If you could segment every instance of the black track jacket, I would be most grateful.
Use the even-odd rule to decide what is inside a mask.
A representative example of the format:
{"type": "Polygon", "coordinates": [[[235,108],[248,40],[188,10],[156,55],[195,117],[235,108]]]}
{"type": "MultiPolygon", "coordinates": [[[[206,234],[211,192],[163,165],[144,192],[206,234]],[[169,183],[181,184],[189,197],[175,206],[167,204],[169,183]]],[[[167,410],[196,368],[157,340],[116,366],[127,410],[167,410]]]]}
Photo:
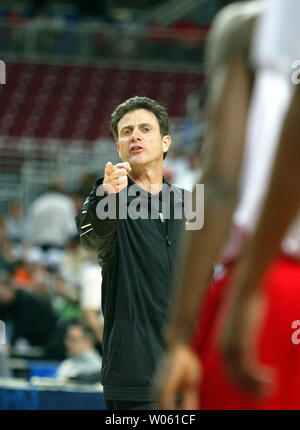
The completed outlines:
{"type": "MultiPolygon", "coordinates": [[[[101,376],[101,382],[104,388],[104,398],[110,400],[151,400],[151,386],[156,364],[163,350],[163,330],[170,301],[171,288],[174,284],[175,267],[178,266],[176,259],[180,233],[184,231],[182,219],[174,219],[174,208],[183,208],[183,190],[173,187],[176,191],[170,193],[170,212],[169,216],[162,212],[162,192],[156,195],[154,206],[159,204],[159,216],[155,219],[150,219],[150,204],[148,208],[148,219],[133,219],[128,208],[135,203],[134,199],[138,197],[146,204],[150,203],[151,195],[128,178],[128,186],[118,194],[99,197],[95,190],[102,188],[103,179],[98,179],[80,214],[75,218],[82,245],[87,249],[97,251],[102,269],[102,307],[104,318],[103,349],[103,360],[101,376]],[[99,219],[99,203],[105,199],[115,199],[116,206],[125,193],[127,197],[125,211],[129,214],[127,219],[99,219]],[[139,190],[136,196],[129,196],[128,190],[132,184],[139,190]]],[[[170,184],[164,179],[165,186],[170,184]]],[[[121,218],[118,210],[117,217],[121,218]]]]}

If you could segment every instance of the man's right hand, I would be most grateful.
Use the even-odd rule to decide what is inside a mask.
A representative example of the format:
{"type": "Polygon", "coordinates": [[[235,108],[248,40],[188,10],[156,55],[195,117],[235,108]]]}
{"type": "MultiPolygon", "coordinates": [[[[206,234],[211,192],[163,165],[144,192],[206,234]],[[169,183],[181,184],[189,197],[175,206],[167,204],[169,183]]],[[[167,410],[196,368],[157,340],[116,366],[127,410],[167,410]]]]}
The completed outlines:
{"type": "Polygon", "coordinates": [[[110,161],[106,165],[104,175],[103,188],[108,194],[119,193],[123,189],[127,187],[128,183],[128,179],[127,175],[132,170],[128,162],[119,163],[114,166],[110,161]]]}
{"type": "MultiPolygon", "coordinates": [[[[267,299],[263,291],[258,289],[250,294],[244,294],[242,283],[237,288],[238,294],[233,298],[229,314],[226,321],[221,340],[221,348],[223,352],[228,373],[234,382],[243,389],[254,396],[266,396],[270,394],[274,388],[275,372],[272,368],[259,362],[256,351],[258,347],[259,337],[262,327],[262,323],[266,312],[267,304],[267,299]]],[[[249,290],[244,284],[245,291],[249,290]]]]}

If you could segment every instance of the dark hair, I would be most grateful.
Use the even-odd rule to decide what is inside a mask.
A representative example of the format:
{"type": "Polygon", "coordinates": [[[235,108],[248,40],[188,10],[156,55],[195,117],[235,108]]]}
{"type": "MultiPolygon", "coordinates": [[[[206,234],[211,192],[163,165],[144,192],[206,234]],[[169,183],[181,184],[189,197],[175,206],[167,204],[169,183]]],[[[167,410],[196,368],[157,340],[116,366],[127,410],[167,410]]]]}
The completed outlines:
{"type": "Polygon", "coordinates": [[[80,327],[82,331],[82,334],[84,338],[90,340],[93,345],[95,345],[97,340],[96,341],[96,336],[94,331],[91,327],[80,321],[73,320],[68,327],[68,329],[71,328],[76,327],[80,327]]]}
{"type": "Polygon", "coordinates": [[[61,193],[63,192],[63,188],[62,184],[57,181],[58,182],[49,183],[46,188],[46,192],[57,192],[61,193]]]}
{"type": "Polygon", "coordinates": [[[117,131],[118,124],[122,117],[128,113],[134,111],[138,109],[144,109],[149,111],[153,113],[156,117],[158,121],[161,135],[164,136],[169,134],[169,120],[168,115],[165,108],[158,103],[158,102],[147,97],[135,96],[137,97],[130,98],[121,104],[117,106],[111,115],[111,126],[112,132],[116,140],[118,137],[118,129],[117,131]]]}
{"type": "MultiPolygon", "coordinates": [[[[122,117],[128,113],[134,111],[138,109],[144,109],[149,111],[153,113],[156,117],[158,121],[160,130],[161,136],[165,136],[169,134],[169,120],[167,112],[165,108],[156,101],[147,97],[143,96],[137,96],[127,99],[126,101],[116,107],[116,109],[112,112],[111,117],[111,129],[115,139],[117,140],[118,136],[118,124],[122,117]]],[[[164,160],[168,152],[165,152],[163,158],[164,160]]]]}

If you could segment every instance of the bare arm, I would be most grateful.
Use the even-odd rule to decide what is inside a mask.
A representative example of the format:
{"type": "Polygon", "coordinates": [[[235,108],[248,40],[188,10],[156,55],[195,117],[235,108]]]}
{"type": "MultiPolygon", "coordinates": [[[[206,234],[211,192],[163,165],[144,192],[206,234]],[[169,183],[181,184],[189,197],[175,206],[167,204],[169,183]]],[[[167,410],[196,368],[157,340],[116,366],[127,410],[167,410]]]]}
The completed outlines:
{"type": "Polygon", "coordinates": [[[278,150],[274,166],[268,193],[256,231],[249,244],[248,249],[237,275],[235,296],[222,341],[229,369],[235,380],[241,385],[255,392],[261,393],[266,387],[251,383],[255,374],[255,362],[249,360],[249,352],[254,344],[259,314],[259,309],[253,308],[262,305],[263,295],[259,287],[261,278],[268,266],[279,250],[282,239],[287,229],[299,210],[300,202],[300,144],[299,140],[300,132],[300,88],[298,84],[284,123],[278,150]]]}
{"type": "Polygon", "coordinates": [[[170,345],[179,341],[189,342],[194,324],[196,314],[211,276],[214,263],[216,263],[229,232],[233,212],[236,205],[238,196],[239,176],[244,146],[249,103],[253,76],[248,66],[247,57],[250,44],[253,25],[263,6],[259,5],[231,5],[220,12],[214,22],[207,46],[207,73],[210,84],[208,104],[208,125],[205,146],[207,150],[201,181],[205,186],[205,224],[203,229],[189,232],[185,248],[180,279],[175,300],[174,310],[168,332],[167,339],[170,345]]]}
{"type": "Polygon", "coordinates": [[[209,123],[206,140],[208,151],[202,181],[205,186],[205,224],[203,229],[190,232],[186,252],[183,261],[183,270],[177,290],[173,314],[167,335],[167,339],[170,345],[179,341],[189,342],[193,328],[196,314],[211,276],[213,266],[219,255],[230,228],[232,215],[236,205],[238,193],[238,180],[242,156],[250,88],[248,75],[241,60],[237,58],[234,63],[224,66],[219,70],[215,72],[214,83],[216,87],[211,89],[219,92],[215,97],[214,104],[211,108],[209,123]],[[228,110],[228,106],[236,107],[228,110]]]}

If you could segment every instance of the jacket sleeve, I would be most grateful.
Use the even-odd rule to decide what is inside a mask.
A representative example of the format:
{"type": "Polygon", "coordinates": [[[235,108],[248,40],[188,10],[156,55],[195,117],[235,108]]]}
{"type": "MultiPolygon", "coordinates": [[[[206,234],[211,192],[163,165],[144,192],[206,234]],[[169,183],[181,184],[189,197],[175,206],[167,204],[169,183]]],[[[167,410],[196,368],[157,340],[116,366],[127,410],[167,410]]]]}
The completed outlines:
{"type": "Polygon", "coordinates": [[[76,224],[82,246],[89,251],[97,251],[101,258],[105,258],[112,247],[115,232],[116,232],[119,221],[117,218],[111,219],[107,218],[105,219],[100,219],[99,214],[99,209],[98,205],[104,198],[109,199],[114,199],[114,204],[116,204],[118,200],[118,195],[114,194],[107,196],[96,191],[102,186],[103,178],[99,178],[96,182],[89,196],[85,202],[81,212],[76,217],[76,224]]]}

